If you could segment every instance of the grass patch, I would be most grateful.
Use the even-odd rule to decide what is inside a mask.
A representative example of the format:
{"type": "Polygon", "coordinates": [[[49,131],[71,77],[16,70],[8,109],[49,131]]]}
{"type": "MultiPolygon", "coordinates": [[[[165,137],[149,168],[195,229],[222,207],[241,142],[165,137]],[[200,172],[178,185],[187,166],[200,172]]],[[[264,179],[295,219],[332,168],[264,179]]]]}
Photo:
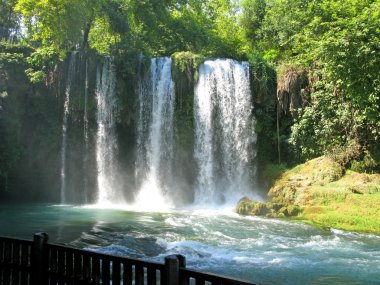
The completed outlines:
{"type": "Polygon", "coordinates": [[[323,205],[315,206],[308,206],[304,208],[303,217],[312,221],[318,224],[322,224],[326,226],[345,230],[380,234],[380,193],[375,194],[365,195],[348,194],[344,200],[345,201],[340,201],[333,198],[331,199],[325,199],[323,205]]]}

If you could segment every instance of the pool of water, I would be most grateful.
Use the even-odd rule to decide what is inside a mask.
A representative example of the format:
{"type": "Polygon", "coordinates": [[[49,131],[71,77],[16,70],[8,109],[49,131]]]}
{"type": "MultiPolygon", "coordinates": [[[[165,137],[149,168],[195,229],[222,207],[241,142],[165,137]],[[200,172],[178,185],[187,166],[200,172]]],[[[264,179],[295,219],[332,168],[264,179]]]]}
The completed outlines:
{"type": "Polygon", "coordinates": [[[281,220],[239,216],[230,210],[207,210],[185,209],[156,213],[133,211],[127,208],[121,209],[104,209],[93,206],[60,206],[40,205],[0,205],[0,235],[31,239],[35,232],[47,232],[51,242],[63,244],[95,251],[160,262],[164,263],[164,256],[171,254],[183,254],[187,260],[187,267],[252,281],[261,284],[364,284],[380,284],[380,236],[333,230],[323,230],[305,224],[293,223],[281,220]]]}

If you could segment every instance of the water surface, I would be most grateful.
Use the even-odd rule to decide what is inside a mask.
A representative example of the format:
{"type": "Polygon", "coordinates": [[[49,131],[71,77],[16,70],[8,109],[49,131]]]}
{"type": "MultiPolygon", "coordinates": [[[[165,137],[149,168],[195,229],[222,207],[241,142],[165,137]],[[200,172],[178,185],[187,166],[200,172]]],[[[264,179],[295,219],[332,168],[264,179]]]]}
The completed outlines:
{"type": "Polygon", "coordinates": [[[34,232],[47,231],[51,242],[102,252],[155,261],[163,263],[165,255],[180,254],[187,256],[187,267],[245,279],[261,284],[380,284],[380,237],[336,230],[323,230],[306,225],[278,220],[253,217],[242,217],[228,211],[194,210],[179,210],[162,213],[137,212],[126,209],[101,209],[92,207],[59,206],[49,205],[0,205],[0,235],[12,236],[31,239],[34,232]]]}

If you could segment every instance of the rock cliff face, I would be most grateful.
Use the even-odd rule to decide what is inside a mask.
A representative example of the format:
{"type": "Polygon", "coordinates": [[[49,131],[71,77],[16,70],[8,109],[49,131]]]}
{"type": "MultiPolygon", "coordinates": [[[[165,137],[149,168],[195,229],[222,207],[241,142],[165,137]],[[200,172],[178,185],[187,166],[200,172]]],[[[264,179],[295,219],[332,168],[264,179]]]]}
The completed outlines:
{"type": "Polygon", "coordinates": [[[257,153],[258,175],[260,188],[264,191],[268,191],[270,186],[265,173],[266,165],[274,163],[292,161],[294,157],[289,146],[288,140],[291,130],[295,113],[297,109],[306,107],[310,102],[310,90],[307,71],[303,70],[297,70],[289,68],[284,71],[280,71],[277,76],[275,71],[267,66],[253,67],[251,69],[251,82],[254,107],[257,122],[256,126],[257,136],[257,153]]]}
{"type": "Polygon", "coordinates": [[[305,107],[310,101],[310,96],[308,88],[308,80],[306,71],[298,72],[294,70],[290,70],[279,77],[277,87],[277,98],[280,109],[285,115],[292,114],[299,108],[305,107]]]}
{"type": "MultiPolygon", "coordinates": [[[[98,176],[96,146],[98,131],[98,94],[99,67],[108,60],[97,55],[83,52],[75,52],[49,72],[43,82],[36,84],[30,83],[25,71],[29,67],[27,63],[17,62],[0,65],[0,135],[2,139],[0,149],[0,197],[41,201],[50,201],[59,202],[63,176],[65,181],[67,202],[88,203],[96,201],[96,197],[89,192],[98,186],[96,177],[98,176]]],[[[194,88],[198,80],[198,69],[205,58],[187,53],[177,53],[172,56],[172,77],[175,83],[174,124],[172,175],[183,184],[175,186],[184,190],[181,199],[185,201],[192,201],[198,170],[194,155],[195,134],[194,109],[194,88]]],[[[146,74],[149,66],[150,58],[140,58],[127,67],[130,73],[126,74],[124,64],[115,60],[113,66],[116,76],[114,89],[116,94],[115,98],[118,109],[115,130],[118,147],[114,155],[120,168],[124,170],[120,188],[133,189],[136,185],[134,169],[137,153],[136,145],[138,112],[138,79],[146,74]]],[[[252,99],[255,106],[253,112],[262,109],[269,109],[268,115],[272,116],[276,104],[275,89],[271,87],[270,92],[265,91],[266,87],[256,77],[252,94],[260,93],[252,99]]],[[[133,193],[126,193],[128,199],[133,197],[133,193]]],[[[222,151],[217,147],[216,152],[222,151]]],[[[261,141],[265,144],[265,138],[261,141]]]]}
{"type": "MultiPolygon", "coordinates": [[[[36,84],[31,84],[25,72],[29,67],[27,63],[19,60],[10,60],[7,64],[2,63],[0,69],[0,130],[3,140],[0,152],[3,161],[0,170],[0,194],[39,200],[44,197],[48,200],[59,200],[60,176],[65,175],[70,178],[65,182],[75,201],[94,201],[94,196],[75,197],[84,188],[96,188],[96,156],[97,110],[96,92],[97,70],[105,59],[97,55],[83,52],[74,52],[73,55],[50,71],[43,82],[36,84]],[[65,128],[67,148],[65,165],[62,165],[63,128],[65,128]],[[70,93],[66,116],[64,108],[67,92],[70,93]],[[70,71],[70,58],[75,60],[70,71]],[[62,125],[66,119],[66,126],[62,125]]],[[[275,71],[267,67],[261,69],[251,65],[251,81],[253,112],[256,118],[257,146],[256,164],[259,180],[266,162],[277,160],[277,156],[273,149],[277,149],[276,118],[278,107],[280,108],[280,132],[283,136],[290,128],[293,112],[308,103],[308,82],[306,73],[290,70],[279,77],[277,85],[275,71]]],[[[194,188],[197,167],[194,157],[195,128],[194,117],[194,88],[198,79],[198,68],[205,59],[200,56],[185,52],[172,54],[172,77],[175,83],[175,89],[173,163],[173,176],[183,183],[180,187],[184,189],[194,188]]],[[[134,171],[132,167],[136,158],[136,142],[137,99],[136,94],[138,77],[144,76],[149,65],[150,58],[131,60],[126,73],[124,63],[115,61],[114,66],[116,74],[116,98],[119,111],[116,126],[117,139],[119,146],[116,156],[121,168],[126,169],[126,184],[133,184],[134,171]]],[[[190,193],[184,200],[193,200],[190,193]]],[[[286,149],[286,143],[282,142],[282,150],[286,149]]]]}
{"type": "MultiPolygon", "coordinates": [[[[21,57],[17,60],[4,60],[0,62],[0,90],[2,95],[0,99],[0,135],[1,139],[0,152],[0,196],[18,200],[59,201],[61,157],[62,145],[62,125],[64,113],[64,101],[69,79],[71,80],[70,86],[71,100],[68,106],[67,127],[67,143],[70,147],[67,152],[69,174],[71,178],[68,182],[69,186],[73,186],[74,191],[83,187],[84,133],[84,125],[87,124],[89,141],[93,140],[96,120],[96,107],[94,94],[96,77],[96,68],[101,58],[83,53],[75,53],[75,74],[70,74],[68,59],[47,73],[46,79],[39,83],[31,84],[26,74],[26,70],[30,67],[21,57]],[[85,92],[90,94],[85,105],[85,92]]],[[[94,176],[96,171],[87,175],[94,176]]],[[[89,159],[87,164],[94,162],[89,159]]],[[[86,150],[93,153],[93,149],[86,150]]]]}
{"type": "Polygon", "coordinates": [[[194,125],[194,88],[198,80],[198,68],[205,58],[188,52],[180,52],[172,55],[172,77],[175,84],[175,107],[174,122],[175,126],[174,149],[173,175],[175,176],[177,181],[181,181],[182,185],[177,186],[186,190],[183,192],[188,194],[181,198],[185,200],[191,201],[193,197],[191,189],[195,186],[196,164],[193,154],[195,138],[194,125]]]}
{"type": "Polygon", "coordinates": [[[0,64],[0,161],[0,197],[7,196],[13,196],[16,200],[20,197],[37,199],[41,197],[40,188],[54,188],[56,183],[51,177],[55,175],[58,150],[59,108],[59,98],[55,96],[56,90],[53,86],[47,87],[43,84],[34,85],[30,84],[25,72],[28,64],[15,60],[3,60],[0,64]]]}

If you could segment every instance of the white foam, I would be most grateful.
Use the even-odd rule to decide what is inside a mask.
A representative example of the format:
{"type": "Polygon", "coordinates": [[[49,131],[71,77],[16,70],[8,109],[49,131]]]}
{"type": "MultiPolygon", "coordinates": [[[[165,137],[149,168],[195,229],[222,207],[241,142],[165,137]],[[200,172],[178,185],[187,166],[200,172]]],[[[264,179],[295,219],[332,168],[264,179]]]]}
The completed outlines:
{"type": "Polygon", "coordinates": [[[283,262],[283,259],[281,258],[275,258],[271,260],[267,263],[272,264],[279,264],[283,262]]]}
{"type": "Polygon", "coordinates": [[[165,219],[165,223],[170,225],[172,226],[179,227],[183,227],[187,224],[183,223],[183,220],[177,220],[173,217],[168,217],[170,218],[165,219]]]}
{"type": "Polygon", "coordinates": [[[315,236],[312,236],[308,242],[304,243],[300,243],[299,242],[298,247],[309,248],[316,250],[331,249],[335,248],[339,246],[341,242],[340,238],[336,236],[332,238],[327,237],[323,237],[319,235],[315,236]]]}
{"type": "Polygon", "coordinates": [[[141,208],[139,205],[132,204],[128,204],[120,203],[122,204],[110,203],[97,203],[95,204],[91,204],[79,206],[82,208],[93,209],[99,209],[118,210],[123,211],[144,213],[149,212],[153,213],[155,212],[160,213],[167,212],[171,212],[174,210],[170,208],[164,208],[158,207],[150,209],[141,208]]]}
{"type": "Polygon", "coordinates": [[[380,240],[380,235],[368,234],[353,232],[340,230],[332,228],[329,230],[334,234],[338,236],[343,236],[355,238],[367,238],[371,239],[380,240]]]}
{"type": "Polygon", "coordinates": [[[173,208],[173,204],[162,195],[161,190],[157,183],[154,179],[149,178],[147,181],[145,181],[140,190],[134,204],[131,207],[137,211],[140,211],[163,212],[173,208]]]}

